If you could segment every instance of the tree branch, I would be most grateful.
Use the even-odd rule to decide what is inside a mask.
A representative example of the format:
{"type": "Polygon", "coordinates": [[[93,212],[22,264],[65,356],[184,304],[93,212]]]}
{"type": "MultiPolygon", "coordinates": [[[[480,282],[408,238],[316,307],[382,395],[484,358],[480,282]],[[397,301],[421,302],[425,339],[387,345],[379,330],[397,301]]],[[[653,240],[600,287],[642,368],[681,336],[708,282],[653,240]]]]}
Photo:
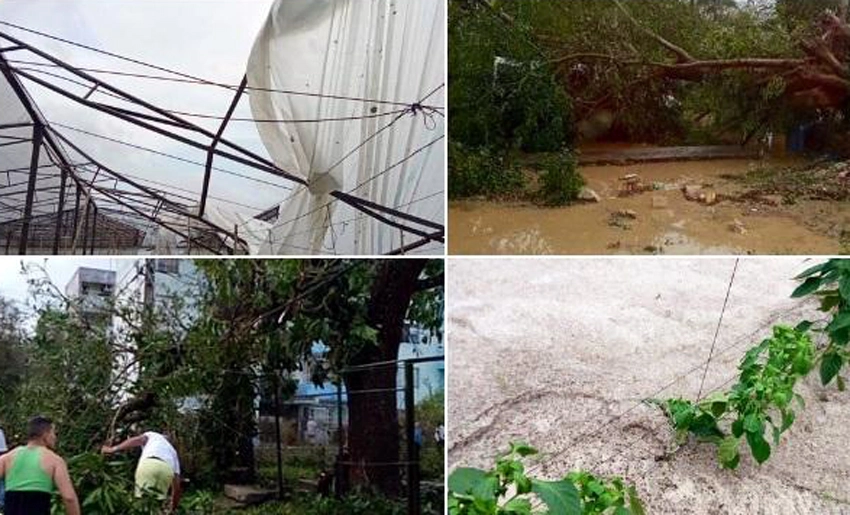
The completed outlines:
{"type": "Polygon", "coordinates": [[[632,23],[646,34],[654,39],[660,44],[677,56],[677,62],[687,62],[694,61],[694,58],[684,49],[672,43],[650,29],[641,24],[625,7],[620,0],[614,0],[615,4],[632,23]]]}

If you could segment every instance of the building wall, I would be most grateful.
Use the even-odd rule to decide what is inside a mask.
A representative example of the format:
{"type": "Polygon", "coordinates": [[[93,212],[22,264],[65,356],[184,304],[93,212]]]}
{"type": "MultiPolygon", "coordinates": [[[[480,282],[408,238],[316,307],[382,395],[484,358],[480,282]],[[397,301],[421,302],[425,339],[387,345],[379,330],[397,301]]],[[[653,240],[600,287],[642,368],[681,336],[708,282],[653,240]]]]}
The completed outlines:
{"type": "Polygon", "coordinates": [[[108,322],[108,309],[115,293],[115,286],[116,276],[115,271],[99,269],[79,267],[65,287],[65,293],[67,297],[76,301],[75,308],[79,316],[91,322],[98,322],[102,321],[108,322]],[[104,320],[99,319],[105,316],[104,320]]]}
{"type": "MultiPolygon", "coordinates": [[[[188,325],[197,313],[194,308],[192,286],[200,275],[192,260],[182,259],[154,259],[150,258],[125,262],[120,271],[116,289],[118,297],[117,301],[126,305],[142,306],[147,301],[152,303],[154,309],[163,309],[176,296],[185,302],[182,316],[175,323],[188,325]]],[[[129,350],[114,357],[114,372],[124,374],[124,399],[128,394],[130,387],[138,378],[139,366],[131,365],[135,358],[133,350],[129,350]]],[[[113,324],[115,328],[116,337],[125,341],[127,347],[133,348],[129,336],[129,325],[123,320],[116,317],[113,324]]]]}

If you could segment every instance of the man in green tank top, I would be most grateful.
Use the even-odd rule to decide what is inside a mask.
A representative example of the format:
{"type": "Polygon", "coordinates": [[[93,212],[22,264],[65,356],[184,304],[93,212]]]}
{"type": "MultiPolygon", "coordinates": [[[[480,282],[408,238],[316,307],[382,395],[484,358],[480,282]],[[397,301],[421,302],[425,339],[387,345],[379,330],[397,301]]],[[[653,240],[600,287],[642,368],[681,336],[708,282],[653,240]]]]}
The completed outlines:
{"type": "Polygon", "coordinates": [[[71,482],[65,461],[51,450],[56,445],[56,435],[52,421],[44,417],[36,417],[29,421],[28,432],[28,442],[26,446],[19,447],[0,457],[0,479],[5,479],[6,484],[5,505],[4,515],[49,515],[52,495],[57,489],[62,498],[67,515],[81,515],[80,506],[75,491],[71,482]]]}

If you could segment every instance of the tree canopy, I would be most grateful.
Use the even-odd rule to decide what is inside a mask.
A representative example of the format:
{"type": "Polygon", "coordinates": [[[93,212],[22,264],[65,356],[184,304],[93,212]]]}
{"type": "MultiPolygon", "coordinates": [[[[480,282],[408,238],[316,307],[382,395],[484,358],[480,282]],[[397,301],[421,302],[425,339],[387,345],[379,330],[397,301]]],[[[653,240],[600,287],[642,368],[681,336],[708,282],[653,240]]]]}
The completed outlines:
{"type": "MultiPolygon", "coordinates": [[[[741,142],[768,130],[780,131],[803,122],[844,122],[850,91],[850,35],[846,0],[790,0],[737,2],[730,0],[590,0],[551,1],[453,0],[451,13],[461,19],[473,12],[480,20],[477,31],[461,31],[471,23],[457,21],[455,37],[468,39],[466,47],[483,48],[489,44],[500,52],[513,51],[514,58],[538,62],[552,70],[570,100],[577,130],[582,137],[652,141],[736,139],[741,142]]],[[[450,56],[450,61],[483,59],[480,54],[450,56]]],[[[460,99],[472,92],[458,91],[451,94],[460,99]]],[[[475,116],[486,116],[486,111],[478,111],[475,116]]]]}
{"type": "MultiPolygon", "coordinates": [[[[36,323],[31,335],[21,330],[23,315],[10,301],[0,300],[0,418],[12,443],[21,444],[26,420],[35,413],[53,416],[60,431],[60,451],[67,456],[81,455],[79,478],[108,472],[94,456],[84,457],[108,440],[143,429],[170,429],[184,452],[196,486],[211,486],[255,471],[253,439],[257,432],[255,401],[277,388],[284,399],[294,394],[294,372],[305,371],[317,385],[343,382],[349,389],[382,388],[388,393],[369,397],[368,405],[349,396],[349,444],[352,456],[372,462],[399,461],[398,409],[396,405],[396,366],[391,373],[348,373],[350,366],[397,358],[406,323],[419,325],[439,339],[442,331],[443,303],[442,260],[196,260],[199,274],[178,293],[160,297],[154,306],[133,295],[102,305],[102,317],[82,317],[78,300],[65,297],[40,268],[29,269],[36,323]],[[201,405],[194,415],[183,409],[188,398],[201,405]],[[317,343],[325,349],[317,354],[317,343]]],[[[371,476],[368,484],[386,493],[397,493],[401,484],[397,473],[371,476]]]]}

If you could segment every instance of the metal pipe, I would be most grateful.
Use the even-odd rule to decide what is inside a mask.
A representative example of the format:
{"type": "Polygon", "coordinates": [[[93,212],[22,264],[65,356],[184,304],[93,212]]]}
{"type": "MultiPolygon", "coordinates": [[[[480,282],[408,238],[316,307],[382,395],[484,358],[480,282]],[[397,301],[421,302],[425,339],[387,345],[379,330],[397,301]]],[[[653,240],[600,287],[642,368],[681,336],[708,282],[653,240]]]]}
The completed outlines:
{"type": "Polygon", "coordinates": [[[29,237],[30,219],[32,215],[33,204],[40,152],[43,136],[43,128],[40,124],[36,124],[33,128],[33,146],[31,158],[30,174],[24,209],[20,239],[19,244],[19,255],[26,255],[29,237]]]}
{"type": "Polygon", "coordinates": [[[282,447],[281,435],[280,416],[280,382],[279,374],[276,372],[274,380],[274,394],[275,416],[275,429],[277,461],[277,490],[278,500],[283,500],[283,470],[282,447]]]}
{"type": "Polygon", "coordinates": [[[59,245],[61,231],[64,224],[64,215],[65,191],[67,180],[67,171],[63,169],[61,171],[59,203],[57,209],[57,217],[52,252],[55,256],[59,254],[59,245]]]}
{"type": "Polygon", "coordinates": [[[405,365],[405,418],[407,453],[407,479],[408,515],[419,515],[420,511],[419,493],[419,458],[418,445],[416,441],[415,393],[414,386],[415,375],[414,363],[407,361],[405,365]]]}
{"type": "Polygon", "coordinates": [[[89,254],[94,256],[95,250],[95,242],[97,235],[97,225],[98,209],[96,204],[92,203],[92,225],[91,246],[89,254]]]}
{"type": "Polygon", "coordinates": [[[205,168],[205,172],[199,209],[199,216],[204,215],[211,176],[215,148],[219,142],[236,108],[247,85],[247,76],[243,76],[242,80],[230,106],[223,120],[209,147],[205,168]]]}

